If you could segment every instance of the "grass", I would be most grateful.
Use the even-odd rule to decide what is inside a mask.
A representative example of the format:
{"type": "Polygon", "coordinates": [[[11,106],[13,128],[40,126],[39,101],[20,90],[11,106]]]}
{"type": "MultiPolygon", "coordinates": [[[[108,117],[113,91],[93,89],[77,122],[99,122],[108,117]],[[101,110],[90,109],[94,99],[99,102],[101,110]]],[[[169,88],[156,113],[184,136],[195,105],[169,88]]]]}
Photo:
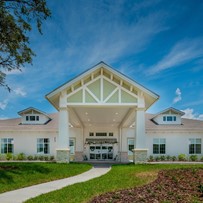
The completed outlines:
{"type": "Polygon", "coordinates": [[[12,190],[29,186],[54,180],[68,177],[76,175],[86,171],[90,169],[92,165],[86,164],[82,164],[72,163],[68,164],[46,163],[0,163],[0,193],[1,193],[12,190]]]}
{"type": "Polygon", "coordinates": [[[90,201],[93,197],[106,192],[112,191],[140,186],[151,182],[156,179],[159,170],[164,169],[173,169],[194,167],[195,168],[203,167],[202,165],[180,165],[176,164],[168,165],[170,164],[161,165],[163,164],[151,165],[146,164],[140,165],[135,165],[131,164],[129,165],[117,165],[113,166],[111,171],[107,174],[101,177],[91,180],[87,182],[77,184],[64,188],[60,190],[56,191],[28,200],[26,203],[82,203],[90,201]]]}

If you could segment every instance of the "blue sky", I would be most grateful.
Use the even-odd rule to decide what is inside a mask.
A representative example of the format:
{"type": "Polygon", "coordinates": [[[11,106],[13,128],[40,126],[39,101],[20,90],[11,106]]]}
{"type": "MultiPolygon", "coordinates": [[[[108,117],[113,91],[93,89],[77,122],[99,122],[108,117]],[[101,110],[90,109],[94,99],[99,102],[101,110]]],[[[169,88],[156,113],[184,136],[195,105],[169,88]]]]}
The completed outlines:
{"type": "Polygon", "coordinates": [[[47,2],[49,7],[52,11],[52,17],[43,24],[43,33],[42,37],[34,28],[30,35],[30,44],[37,56],[33,59],[33,66],[25,65],[22,72],[15,71],[8,73],[7,82],[13,90],[11,93],[0,86],[0,119],[7,118],[18,117],[17,112],[31,106],[39,109],[48,113],[55,112],[54,107],[43,97],[48,93],[71,78],[101,61],[103,61],[160,95],[160,100],[147,111],[151,113],[156,113],[171,106],[185,112],[187,118],[203,119],[203,0],[181,0],[175,1],[163,0],[136,1],[126,0],[62,0],[58,1],[48,0],[47,2]]]}

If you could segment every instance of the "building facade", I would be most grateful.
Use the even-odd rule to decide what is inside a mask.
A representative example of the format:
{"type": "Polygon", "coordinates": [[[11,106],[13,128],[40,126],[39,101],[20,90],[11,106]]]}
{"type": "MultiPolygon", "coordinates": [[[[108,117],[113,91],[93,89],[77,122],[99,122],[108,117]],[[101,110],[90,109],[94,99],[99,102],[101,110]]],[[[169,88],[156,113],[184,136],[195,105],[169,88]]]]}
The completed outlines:
{"type": "Polygon", "coordinates": [[[151,155],[176,155],[183,153],[187,155],[192,154],[197,154],[201,156],[202,151],[203,125],[203,121],[185,119],[181,118],[184,113],[174,108],[169,108],[155,115],[147,114],[146,111],[155,102],[159,99],[158,95],[105,64],[101,62],[75,78],[52,91],[45,96],[51,104],[56,108],[58,112],[53,114],[47,114],[37,109],[31,107],[19,112],[20,118],[4,120],[0,121],[0,128],[1,150],[2,154],[10,152],[15,154],[23,152],[28,155],[43,154],[55,155],[57,162],[81,161],[85,160],[92,161],[114,161],[125,162],[132,160],[135,162],[145,161],[151,155]]]}

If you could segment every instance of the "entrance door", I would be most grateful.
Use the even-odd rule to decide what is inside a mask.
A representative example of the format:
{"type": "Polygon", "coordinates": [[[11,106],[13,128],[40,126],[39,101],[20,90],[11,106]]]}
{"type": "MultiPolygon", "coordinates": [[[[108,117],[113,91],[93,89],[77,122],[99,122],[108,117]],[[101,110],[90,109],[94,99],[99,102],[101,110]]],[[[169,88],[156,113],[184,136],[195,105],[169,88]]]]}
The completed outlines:
{"type": "Polygon", "coordinates": [[[90,159],[93,160],[112,160],[113,158],[113,145],[111,144],[94,144],[90,145],[90,159]]]}

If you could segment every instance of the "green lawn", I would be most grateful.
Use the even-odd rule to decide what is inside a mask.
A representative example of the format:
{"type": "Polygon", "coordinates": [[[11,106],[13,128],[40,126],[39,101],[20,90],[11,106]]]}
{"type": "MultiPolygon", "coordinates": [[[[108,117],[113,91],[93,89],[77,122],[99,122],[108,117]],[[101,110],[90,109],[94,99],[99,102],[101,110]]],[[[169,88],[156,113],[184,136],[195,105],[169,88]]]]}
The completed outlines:
{"type": "Polygon", "coordinates": [[[72,163],[68,164],[46,163],[0,163],[0,193],[24,187],[41,183],[64,178],[76,175],[86,171],[90,169],[92,166],[88,164],[82,164],[72,163]]]}
{"type": "Polygon", "coordinates": [[[131,164],[129,165],[119,165],[113,166],[111,171],[107,174],[101,177],[91,180],[87,182],[77,184],[64,188],[60,190],[49,193],[27,201],[26,203],[82,203],[87,202],[91,200],[95,196],[109,191],[113,191],[121,189],[144,185],[156,179],[158,171],[162,169],[174,169],[192,167],[196,168],[203,167],[203,165],[177,165],[173,164],[169,165],[170,164],[161,165],[163,164],[151,165],[144,164],[136,165],[131,164]]]}

